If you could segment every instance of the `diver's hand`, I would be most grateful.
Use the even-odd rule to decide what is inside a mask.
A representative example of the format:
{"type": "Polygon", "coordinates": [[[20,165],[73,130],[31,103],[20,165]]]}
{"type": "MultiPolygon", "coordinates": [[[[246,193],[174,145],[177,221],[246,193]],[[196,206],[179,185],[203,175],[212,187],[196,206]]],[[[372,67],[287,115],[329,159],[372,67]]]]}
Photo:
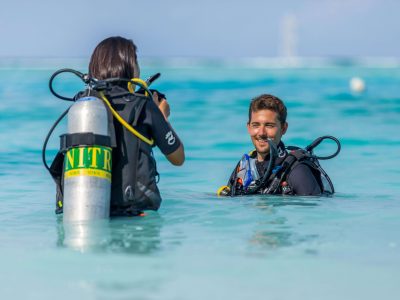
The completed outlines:
{"type": "Polygon", "coordinates": [[[170,108],[169,104],[166,99],[162,99],[160,103],[159,104],[159,108],[163,114],[166,120],[168,120],[168,118],[170,115],[170,108]]]}
{"type": "Polygon", "coordinates": [[[154,91],[153,94],[153,99],[156,105],[157,105],[164,116],[164,117],[167,121],[170,114],[170,108],[169,104],[166,99],[164,94],[158,94],[157,91],[154,91]]]}

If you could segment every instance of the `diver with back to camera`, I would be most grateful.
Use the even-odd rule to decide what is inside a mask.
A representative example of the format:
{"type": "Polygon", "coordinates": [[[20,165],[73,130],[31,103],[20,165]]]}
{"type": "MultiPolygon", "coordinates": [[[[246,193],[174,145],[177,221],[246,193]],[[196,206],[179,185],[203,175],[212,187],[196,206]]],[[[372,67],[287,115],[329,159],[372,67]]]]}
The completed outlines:
{"type": "Polygon", "coordinates": [[[155,90],[149,90],[148,85],[160,76],[157,74],[145,82],[138,78],[140,71],[137,61],[136,46],[132,41],[121,37],[110,37],[98,44],[91,56],[88,75],[69,69],[58,70],[50,79],[50,89],[54,95],[62,99],[76,102],[57,121],[48,134],[43,149],[43,161],[56,183],[57,189],[56,214],[64,212],[64,221],[66,217],[66,210],[83,210],[77,217],[74,212],[68,212],[70,220],[77,220],[97,218],[97,210],[101,209],[105,212],[100,218],[111,216],[133,216],[141,214],[143,210],[157,210],[161,202],[161,197],[157,185],[158,174],[152,148],[156,145],[173,165],[182,165],[185,158],[183,145],[169,122],[170,108],[165,96],[155,90]],[[76,112],[80,113],[79,118],[71,119],[81,123],[82,116],[86,118],[95,116],[92,122],[106,124],[106,131],[100,135],[93,132],[73,132],[61,136],[61,148],[50,167],[46,163],[45,150],[48,139],[58,122],[68,113],[68,128],[75,126],[69,119],[76,112]],[[52,85],[55,77],[64,72],[70,72],[81,78],[87,84],[87,89],[78,93],[73,99],[58,95],[54,90],[52,85]],[[99,207],[99,197],[94,197],[92,193],[105,181],[109,185],[101,191],[109,200],[105,208],[99,207]],[[105,111],[104,120],[99,121],[96,115],[101,110],[105,111]],[[76,193],[81,193],[82,202],[88,202],[83,204],[76,200],[76,193]],[[135,93],[135,86],[140,86],[139,90],[135,93]],[[91,103],[98,103],[97,108],[91,103]]]}
{"type": "Polygon", "coordinates": [[[296,195],[306,196],[329,195],[334,193],[334,188],[330,179],[319,163],[319,159],[329,159],[334,157],[340,152],[340,142],[332,136],[324,136],[317,139],[304,149],[292,146],[286,147],[281,139],[288,129],[287,116],[287,109],[282,100],[272,95],[264,94],[253,99],[250,104],[249,111],[249,120],[247,124],[248,131],[255,149],[248,154],[244,154],[233,171],[226,186],[222,186],[216,194],[223,196],[230,196],[255,194],[296,195]],[[326,139],[334,140],[338,147],[335,153],[326,157],[314,156],[313,149],[326,139]]]}

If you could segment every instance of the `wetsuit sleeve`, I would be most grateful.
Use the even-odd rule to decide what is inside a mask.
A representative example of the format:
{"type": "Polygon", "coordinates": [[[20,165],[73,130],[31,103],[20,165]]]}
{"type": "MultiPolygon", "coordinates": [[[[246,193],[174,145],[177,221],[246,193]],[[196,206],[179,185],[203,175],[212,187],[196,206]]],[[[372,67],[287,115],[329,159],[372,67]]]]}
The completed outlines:
{"type": "Polygon", "coordinates": [[[230,196],[235,195],[235,185],[234,187],[236,177],[237,175],[237,165],[233,171],[226,185],[227,186],[223,186],[217,191],[217,195],[220,196],[230,196]]]}
{"type": "Polygon", "coordinates": [[[292,188],[295,195],[301,195],[305,196],[316,195],[321,195],[321,189],[319,184],[313,173],[310,168],[310,167],[304,164],[298,164],[290,173],[288,179],[288,183],[292,188]]]}
{"type": "Polygon", "coordinates": [[[232,172],[228,181],[227,184],[228,187],[232,188],[233,185],[236,179],[238,170],[238,167],[240,163],[240,161],[239,161],[232,172]]]}
{"type": "Polygon", "coordinates": [[[150,117],[150,125],[152,133],[155,143],[159,148],[164,155],[168,155],[172,153],[178,149],[181,144],[179,138],[169,123],[165,119],[163,115],[159,109],[153,101],[146,101],[146,112],[150,117]]]}

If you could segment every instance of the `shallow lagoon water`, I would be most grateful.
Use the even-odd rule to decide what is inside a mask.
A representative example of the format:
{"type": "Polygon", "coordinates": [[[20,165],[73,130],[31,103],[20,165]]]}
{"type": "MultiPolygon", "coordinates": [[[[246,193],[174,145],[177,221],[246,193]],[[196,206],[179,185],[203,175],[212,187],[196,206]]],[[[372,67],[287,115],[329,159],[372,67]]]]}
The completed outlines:
{"type": "MultiPolygon", "coordinates": [[[[69,104],[52,97],[46,85],[50,75],[60,67],[73,67],[85,72],[85,60],[1,60],[0,71],[0,229],[0,293],[3,299],[129,299],[244,299],[249,297],[275,299],[397,299],[400,295],[400,233],[399,172],[400,146],[400,64],[393,65],[321,62],[310,67],[308,63],[283,67],[264,60],[239,62],[207,61],[187,62],[180,60],[161,61],[143,60],[142,73],[144,78],[158,71],[163,75],[153,86],[166,93],[171,106],[171,121],[185,144],[187,159],[183,168],[172,167],[156,149],[163,203],[160,210],[141,218],[120,218],[84,224],[63,225],[62,219],[54,214],[54,184],[41,163],[41,146],[47,131],[69,104]],[[284,99],[288,106],[289,129],[284,138],[285,144],[305,147],[316,137],[327,134],[333,135],[341,139],[343,150],[336,159],[321,162],[335,184],[336,193],[332,198],[259,196],[232,198],[219,198],[214,195],[217,188],[225,183],[238,159],[252,148],[245,127],[249,99],[262,93],[272,93],[284,99]],[[366,81],[367,91],[361,94],[350,93],[348,83],[352,76],[360,76],[366,81]]],[[[72,94],[82,87],[78,80],[69,77],[64,79],[62,90],[72,94]]],[[[53,136],[48,148],[48,161],[55,155],[58,143],[57,136],[65,130],[65,122],[53,136]]],[[[332,152],[333,144],[325,143],[318,148],[321,154],[332,152]]]]}

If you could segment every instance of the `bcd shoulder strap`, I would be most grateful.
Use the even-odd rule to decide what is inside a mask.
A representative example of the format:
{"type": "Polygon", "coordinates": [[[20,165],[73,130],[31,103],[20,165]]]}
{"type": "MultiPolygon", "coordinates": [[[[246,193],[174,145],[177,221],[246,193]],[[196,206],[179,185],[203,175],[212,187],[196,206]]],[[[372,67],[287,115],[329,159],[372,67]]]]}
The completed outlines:
{"type": "Polygon", "coordinates": [[[308,165],[312,165],[311,160],[309,153],[302,149],[297,149],[295,150],[291,150],[286,156],[281,163],[274,168],[270,177],[266,183],[266,187],[262,191],[263,194],[276,194],[281,186],[282,182],[286,181],[289,174],[297,165],[303,163],[308,165]]]}

